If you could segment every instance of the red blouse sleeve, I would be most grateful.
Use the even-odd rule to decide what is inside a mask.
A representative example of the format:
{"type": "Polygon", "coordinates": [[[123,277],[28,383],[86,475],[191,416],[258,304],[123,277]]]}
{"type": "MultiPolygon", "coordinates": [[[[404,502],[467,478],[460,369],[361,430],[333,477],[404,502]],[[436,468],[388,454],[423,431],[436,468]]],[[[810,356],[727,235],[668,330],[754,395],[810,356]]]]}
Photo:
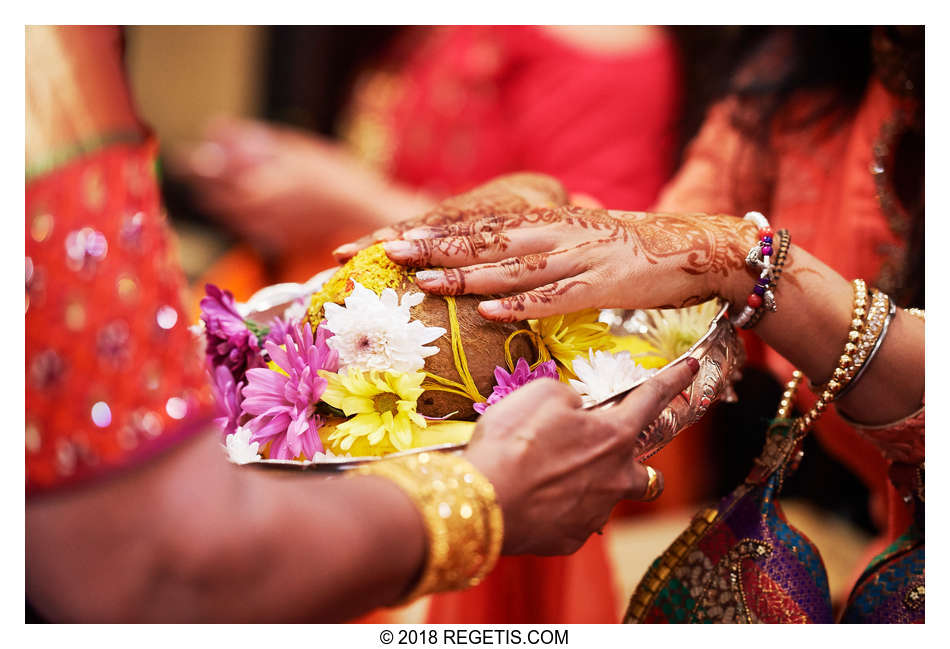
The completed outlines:
{"type": "Polygon", "coordinates": [[[197,344],[188,327],[183,278],[161,206],[156,176],[156,144],[151,142],[110,146],[26,183],[26,487],[28,495],[104,475],[149,457],[199,429],[207,421],[209,400],[197,344]]]}
{"type": "Polygon", "coordinates": [[[505,34],[508,39],[516,61],[501,86],[516,158],[522,168],[549,174],[561,180],[570,193],[588,194],[612,209],[644,210],[650,207],[673,171],[681,97],[677,56],[670,37],[663,37],[635,52],[611,54],[587,52],[553,38],[538,28],[513,28],[505,34]]]}

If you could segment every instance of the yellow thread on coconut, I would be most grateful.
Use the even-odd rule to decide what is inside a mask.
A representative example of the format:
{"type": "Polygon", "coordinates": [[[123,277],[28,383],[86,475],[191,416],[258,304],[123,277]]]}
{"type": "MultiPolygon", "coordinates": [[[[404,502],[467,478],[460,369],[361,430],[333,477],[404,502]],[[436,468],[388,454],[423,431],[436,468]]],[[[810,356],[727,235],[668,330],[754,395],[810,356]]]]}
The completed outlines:
{"type": "Polygon", "coordinates": [[[529,325],[534,332],[538,334],[550,354],[555,359],[562,380],[576,378],[571,367],[573,360],[579,356],[586,356],[590,350],[599,351],[611,351],[615,342],[609,332],[609,325],[599,321],[600,311],[596,309],[588,309],[570,314],[553,316],[536,320],[529,320],[529,325]]]}
{"type": "Polygon", "coordinates": [[[443,296],[446,302],[454,364],[462,383],[447,379],[426,371],[426,376],[437,383],[423,383],[423,389],[449,392],[470,398],[475,402],[483,402],[487,399],[480,394],[471,375],[462,343],[460,327],[458,319],[456,302],[453,296],[443,296]]]}
{"type": "MultiPolygon", "coordinates": [[[[315,330],[323,318],[323,305],[328,302],[341,304],[352,290],[355,281],[379,295],[385,288],[400,289],[412,274],[408,268],[392,262],[386,254],[382,244],[376,244],[361,251],[340,268],[312,298],[308,312],[308,321],[315,330]]],[[[486,400],[478,391],[470,372],[462,345],[455,301],[453,297],[445,297],[450,325],[454,365],[461,379],[461,383],[427,372],[428,381],[424,389],[449,392],[469,398],[476,402],[482,402],[486,400]]]]}
{"type": "MultiPolygon", "coordinates": [[[[323,305],[328,302],[342,304],[353,288],[355,281],[379,295],[385,288],[400,289],[413,274],[411,270],[391,261],[380,243],[361,251],[340,268],[311,299],[307,317],[314,330],[323,319],[323,305]]],[[[456,381],[425,371],[427,380],[421,387],[427,390],[447,392],[468,398],[475,402],[483,402],[487,399],[480,394],[470,371],[463,346],[455,298],[450,296],[444,296],[447,307],[454,365],[461,381],[456,381]]],[[[505,346],[506,358],[511,367],[510,342],[516,334],[525,333],[533,336],[539,349],[539,360],[532,367],[551,358],[539,334],[526,330],[520,330],[506,340],[505,346]]]]}
{"type": "Polygon", "coordinates": [[[504,347],[506,362],[510,372],[514,371],[516,361],[512,357],[510,349],[511,343],[516,336],[524,334],[530,336],[534,341],[538,349],[538,358],[534,363],[530,365],[530,369],[534,369],[542,363],[551,359],[550,353],[540,335],[533,331],[528,329],[519,329],[511,334],[505,341],[504,347]]]}

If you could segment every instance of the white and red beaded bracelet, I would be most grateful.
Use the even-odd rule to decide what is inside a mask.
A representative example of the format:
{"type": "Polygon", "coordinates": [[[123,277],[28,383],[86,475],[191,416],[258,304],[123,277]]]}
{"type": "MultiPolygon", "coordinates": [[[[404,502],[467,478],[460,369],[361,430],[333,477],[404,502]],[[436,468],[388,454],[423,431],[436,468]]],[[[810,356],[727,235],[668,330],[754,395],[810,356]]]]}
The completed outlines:
{"type": "Polygon", "coordinates": [[[771,281],[773,245],[774,234],[766,217],[759,212],[751,211],[744,216],[744,220],[753,222],[759,229],[759,240],[749,251],[746,257],[746,263],[750,268],[760,270],[760,275],[753,288],[742,311],[731,319],[732,324],[739,328],[745,328],[758,310],[764,306],[771,311],[777,310],[773,293],[770,287],[771,281]]]}

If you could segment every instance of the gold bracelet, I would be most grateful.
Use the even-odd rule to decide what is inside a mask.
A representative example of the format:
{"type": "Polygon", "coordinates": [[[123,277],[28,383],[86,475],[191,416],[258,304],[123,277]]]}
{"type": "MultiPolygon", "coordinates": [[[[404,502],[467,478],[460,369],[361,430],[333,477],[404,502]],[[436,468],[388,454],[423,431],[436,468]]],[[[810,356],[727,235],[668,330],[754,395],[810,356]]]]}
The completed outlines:
{"type": "Polygon", "coordinates": [[[885,293],[877,291],[872,291],[873,298],[868,312],[864,331],[857,345],[857,349],[853,354],[853,362],[854,372],[847,384],[842,386],[833,399],[837,400],[844,396],[858,384],[881,347],[886,337],[891,322],[896,312],[896,306],[885,293]]]}
{"type": "Polygon", "coordinates": [[[852,317],[846,343],[831,378],[819,388],[811,386],[818,399],[811,409],[796,421],[799,434],[806,432],[825,410],[829,404],[845,391],[858,374],[884,331],[890,306],[890,299],[886,294],[875,290],[871,292],[871,303],[868,307],[868,290],[864,280],[856,279],[852,282],[854,296],[852,317]]]}
{"type": "Polygon", "coordinates": [[[403,604],[430,593],[462,589],[478,584],[493,568],[501,551],[504,530],[502,512],[496,501],[493,486],[470,462],[454,454],[434,452],[411,455],[369,463],[354,470],[354,475],[373,475],[391,480],[411,498],[422,516],[427,535],[428,551],[421,577],[410,593],[398,603],[403,604]]]}

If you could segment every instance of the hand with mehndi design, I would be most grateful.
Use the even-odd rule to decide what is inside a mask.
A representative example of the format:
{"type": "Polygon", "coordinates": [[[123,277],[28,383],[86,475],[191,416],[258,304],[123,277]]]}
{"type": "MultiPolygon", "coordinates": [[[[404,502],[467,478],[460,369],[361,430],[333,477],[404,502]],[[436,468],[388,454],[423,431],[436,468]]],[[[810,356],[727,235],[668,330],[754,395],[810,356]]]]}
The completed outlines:
{"type": "Polygon", "coordinates": [[[513,213],[492,215],[442,226],[427,226],[403,232],[402,239],[384,245],[393,261],[422,268],[443,267],[416,273],[419,287],[433,293],[455,295],[466,293],[507,296],[482,302],[478,308],[485,318],[497,320],[521,320],[593,308],[625,308],[678,307],[702,302],[716,295],[732,296],[735,291],[747,290],[750,279],[743,259],[756,237],[756,227],[732,216],[653,214],[562,206],[554,208],[529,208],[513,213]]]}
{"type": "Polygon", "coordinates": [[[513,214],[531,207],[553,207],[567,204],[569,198],[560,183],[551,177],[530,173],[517,173],[497,178],[466,193],[446,199],[421,216],[383,227],[356,241],[339,247],[333,253],[338,263],[344,263],[362,249],[375,243],[399,239],[405,232],[422,227],[437,227],[460,224],[499,214],[513,214]]]}
{"type": "Polygon", "coordinates": [[[516,174],[496,179],[468,193],[443,202],[423,216],[377,232],[336,252],[341,262],[371,243],[387,240],[386,251],[395,262],[426,269],[416,275],[419,286],[428,292],[447,295],[474,294],[507,296],[482,302],[479,309],[485,318],[497,320],[522,320],[589,308],[679,306],[698,303],[718,294],[732,295],[732,283],[748,283],[743,257],[755,239],[755,227],[735,217],[636,213],[567,205],[567,193],[555,179],[537,174],[516,174]]]}
{"type": "MultiPolygon", "coordinates": [[[[415,276],[420,287],[428,292],[455,295],[465,293],[504,296],[481,302],[479,309],[484,317],[495,320],[521,320],[594,308],[642,308],[687,306],[719,295],[733,304],[744,304],[756,277],[745,266],[745,256],[757,239],[757,227],[739,217],[696,214],[658,214],[585,208],[567,204],[567,194],[555,179],[538,174],[518,174],[497,179],[461,196],[443,202],[423,216],[345,247],[344,259],[375,241],[385,241],[389,256],[395,261],[423,269],[415,276]]],[[[810,377],[822,383],[834,370],[851,315],[851,282],[793,243],[775,294],[780,314],[765,315],[754,330],[767,344],[810,377]]],[[[894,421],[918,408],[922,397],[923,325],[899,311],[877,360],[858,388],[837,403],[839,409],[867,425],[894,421]]]]}

